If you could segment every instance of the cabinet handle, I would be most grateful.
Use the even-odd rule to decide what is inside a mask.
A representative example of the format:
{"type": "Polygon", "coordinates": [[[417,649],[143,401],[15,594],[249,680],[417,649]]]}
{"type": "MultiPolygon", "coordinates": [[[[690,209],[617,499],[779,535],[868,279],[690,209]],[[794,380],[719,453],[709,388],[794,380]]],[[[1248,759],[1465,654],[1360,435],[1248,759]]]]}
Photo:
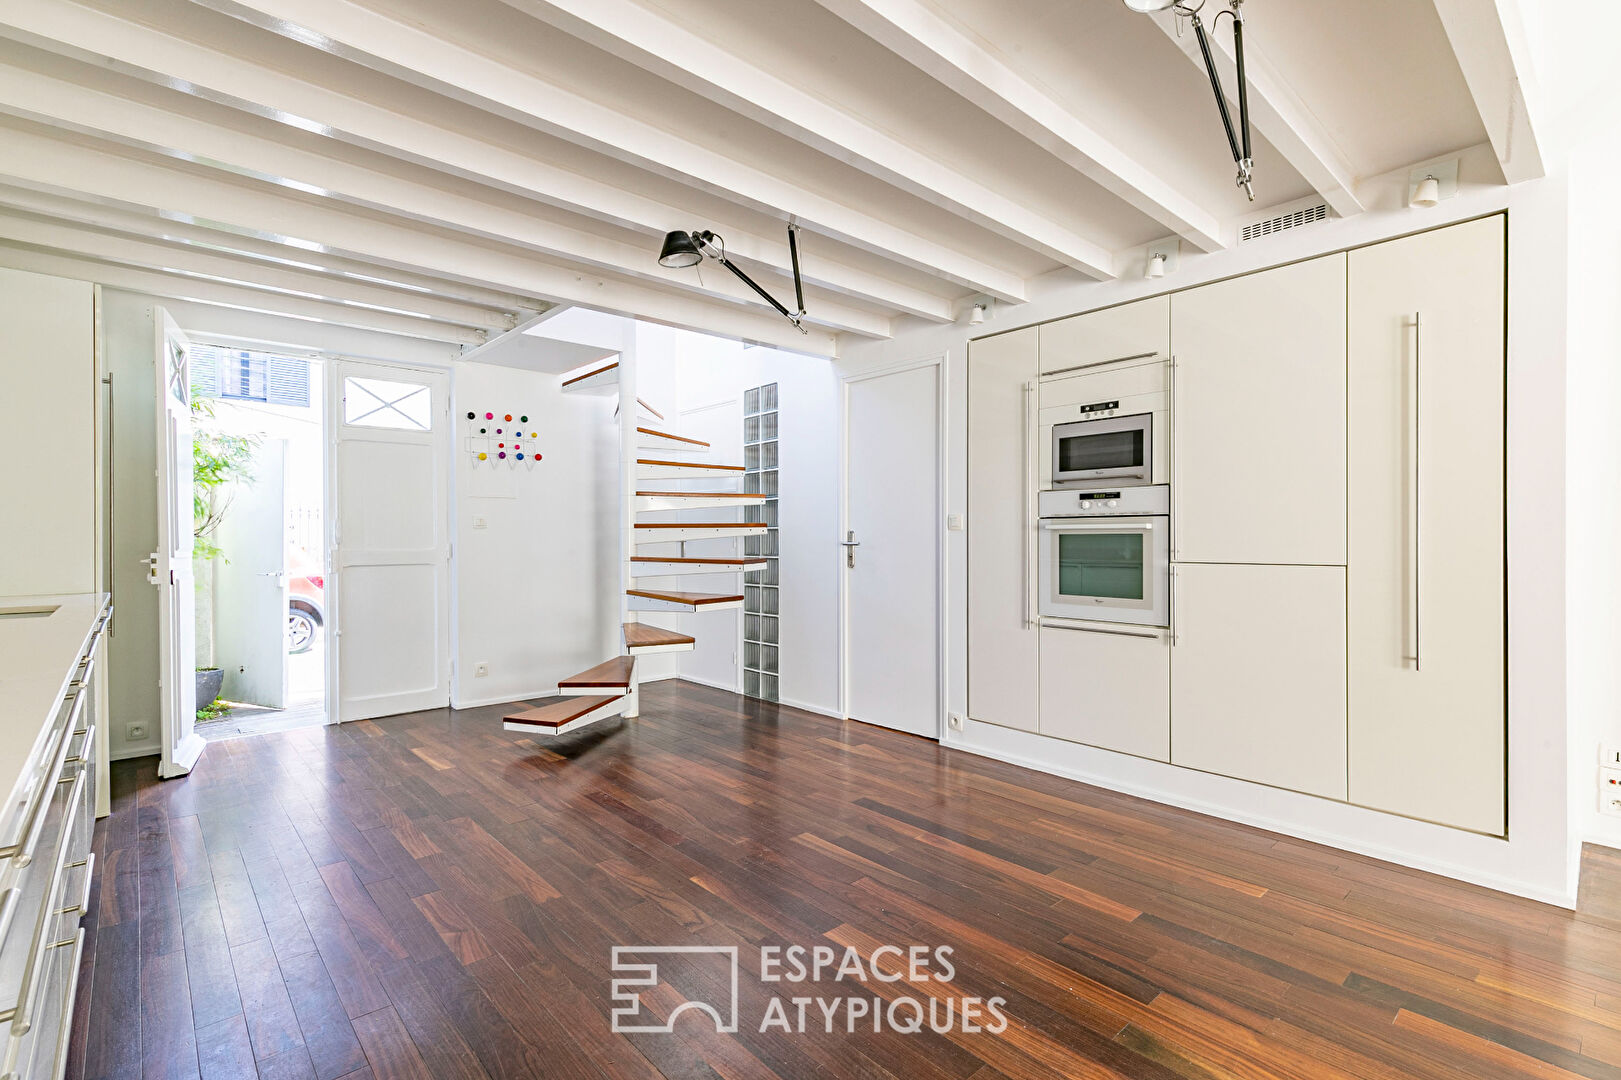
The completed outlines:
{"type": "Polygon", "coordinates": [[[1033,446],[1035,425],[1032,417],[1036,383],[1028,380],[1023,386],[1023,492],[1024,496],[1023,519],[1021,524],[1023,583],[1023,622],[1026,629],[1035,628],[1035,615],[1034,584],[1032,578],[1032,548],[1035,543],[1035,535],[1033,446]]]}
{"type": "Polygon", "coordinates": [[[1044,378],[1048,378],[1077,371],[1129,361],[1153,358],[1161,354],[1154,351],[1144,352],[1145,353],[1132,354],[1099,361],[1095,361],[1042,373],[1044,378]]]}
{"type": "Polygon", "coordinates": [[[1168,361],[1168,408],[1170,464],[1172,525],[1169,547],[1169,556],[1173,561],[1179,553],[1176,545],[1178,529],[1174,525],[1180,518],[1180,496],[1181,488],[1179,475],[1180,457],[1178,449],[1178,437],[1179,417],[1177,407],[1178,360],[1173,354],[1168,361]]]}
{"type": "Polygon", "coordinates": [[[17,840],[0,849],[0,858],[15,858],[18,869],[28,866],[32,862],[45,818],[44,811],[65,768],[70,745],[87,700],[86,690],[82,687],[71,693],[71,711],[51,752],[51,768],[38,789],[32,796],[17,840]]]}
{"type": "Polygon", "coordinates": [[[1157,630],[1141,631],[1134,631],[1122,629],[1108,629],[1097,627],[1068,625],[1050,622],[1042,622],[1042,628],[1049,629],[1098,634],[1112,636],[1123,636],[1141,639],[1154,640],[1160,638],[1161,634],[1157,630]]]}
{"type": "Polygon", "coordinates": [[[1408,568],[1407,626],[1410,655],[1405,658],[1411,661],[1415,672],[1421,670],[1420,575],[1421,545],[1420,509],[1421,457],[1421,313],[1415,311],[1412,322],[1410,377],[1410,410],[1407,545],[1408,568]]]}
{"type": "Polygon", "coordinates": [[[82,961],[86,931],[80,927],[72,942],[74,948],[68,977],[63,991],[62,1026],[58,1038],[53,1066],[50,1075],[54,1080],[62,1080],[66,1072],[73,1028],[72,1019],[77,997],[79,967],[82,961]]]}
{"type": "Polygon", "coordinates": [[[1178,568],[1174,563],[1169,566],[1168,583],[1169,594],[1167,598],[1169,610],[1167,641],[1169,645],[1174,647],[1178,642],[1178,618],[1176,596],[1176,585],[1179,574],[1178,568]]]}
{"type": "MultiPolygon", "coordinates": [[[[73,939],[54,942],[47,941],[55,920],[51,916],[66,867],[65,861],[56,864],[45,890],[33,944],[25,963],[17,1003],[12,1007],[0,1012],[0,1022],[10,1021],[12,1037],[24,1035],[31,1029],[38,996],[42,982],[40,968],[46,961],[46,954],[49,949],[76,944],[73,939]]],[[[80,796],[88,771],[81,769],[74,778],[62,827],[63,842],[70,842],[80,803],[80,796]]]]}
{"type": "MultiPolygon", "coordinates": [[[[114,428],[115,416],[114,376],[109,370],[101,379],[106,388],[106,447],[104,507],[105,518],[104,585],[110,602],[115,593],[114,580],[114,477],[115,463],[114,428]]],[[[106,621],[110,622],[110,612],[106,621]]]]}

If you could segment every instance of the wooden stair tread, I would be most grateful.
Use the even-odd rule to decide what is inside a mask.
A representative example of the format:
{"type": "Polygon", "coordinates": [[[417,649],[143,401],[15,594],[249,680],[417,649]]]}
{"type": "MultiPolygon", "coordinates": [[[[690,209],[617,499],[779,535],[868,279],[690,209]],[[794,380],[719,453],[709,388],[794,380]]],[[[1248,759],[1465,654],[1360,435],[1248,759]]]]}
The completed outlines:
{"type": "Polygon", "coordinates": [[[627,647],[638,648],[695,644],[695,637],[644,623],[624,623],[622,627],[627,647]]]}
{"type": "Polygon", "coordinates": [[[636,464],[651,466],[667,466],[687,468],[700,468],[706,470],[715,470],[734,471],[740,473],[745,471],[745,466],[739,465],[730,465],[712,464],[705,462],[683,461],[675,461],[659,459],[639,459],[636,464]]]}
{"type": "Polygon", "coordinates": [[[639,426],[636,431],[643,434],[690,444],[703,447],[710,447],[710,443],[697,439],[639,426]]]}
{"type": "Polygon", "coordinates": [[[636,563],[669,563],[713,565],[745,563],[764,563],[768,561],[765,556],[703,557],[695,557],[632,556],[629,561],[636,563]]]}
{"type": "Polygon", "coordinates": [[[669,590],[631,589],[626,591],[627,595],[681,604],[700,606],[719,603],[740,602],[743,598],[742,594],[733,595],[669,590]]]}
{"type": "Polygon", "coordinates": [[[634,527],[638,529],[717,529],[740,528],[765,528],[764,522],[673,522],[645,523],[637,522],[634,527]]]}
{"type": "Polygon", "coordinates": [[[571,385],[616,369],[619,366],[617,360],[599,368],[592,370],[568,380],[564,381],[561,385],[565,388],[571,385]]]}
{"type": "Polygon", "coordinates": [[[602,663],[559,682],[559,687],[584,687],[629,688],[635,664],[635,658],[631,656],[616,656],[602,663]]]}
{"type": "Polygon", "coordinates": [[[725,499],[729,498],[748,499],[763,499],[767,497],[761,493],[731,492],[683,491],[667,491],[639,490],[635,494],[639,497],[706,499],[725,499]]]}
{"type": "Polygon", "coordinates": [[[607,704],[622,699],[624,694],[603,696],[576,696],[538,706],[534,706],[506,715],[503,719],[504,723],[516,723],[530,725],[538,728],[561,727],[574,720],[578,719],[607,704]]]}

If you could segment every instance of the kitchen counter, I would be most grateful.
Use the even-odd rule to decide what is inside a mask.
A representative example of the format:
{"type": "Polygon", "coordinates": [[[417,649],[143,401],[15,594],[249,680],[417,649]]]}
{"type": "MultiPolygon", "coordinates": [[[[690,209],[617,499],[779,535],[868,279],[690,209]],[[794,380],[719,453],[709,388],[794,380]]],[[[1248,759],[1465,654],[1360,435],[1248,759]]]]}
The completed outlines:
{"type": "Polygon", "coordinates": [[[69,595],[0,598],[0,791],[12,796],[5,805],[10,807],[26,794],[18,789],[26,785],[29,762],[39,760],[58,706],[74,674],[78,658],[85,649],[107,603],[103,594],[73,594],[69,595]]]}

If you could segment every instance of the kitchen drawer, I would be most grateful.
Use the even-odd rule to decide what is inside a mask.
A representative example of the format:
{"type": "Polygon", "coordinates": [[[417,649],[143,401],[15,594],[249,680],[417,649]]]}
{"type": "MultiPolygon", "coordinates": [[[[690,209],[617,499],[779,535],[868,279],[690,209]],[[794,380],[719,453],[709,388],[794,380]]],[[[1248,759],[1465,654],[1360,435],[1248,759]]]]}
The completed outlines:
{"type": "Polygon", "coordinates": [[[1044,374],[1084,365],[1093,364],[1146,354],[1167,355],[1170,348],[1170,296],[1157,296],[1079,315],[1045,324],[1040,327],[1040,370],[1044,374]]]}
{"type": "Polygon", "coordinates": [[[1041,734],[1161,761],[1170,760],[1170,652],[1164,631],[1078,623],[1072,626],[1044,625],[1041,636],[1041,734]]]}

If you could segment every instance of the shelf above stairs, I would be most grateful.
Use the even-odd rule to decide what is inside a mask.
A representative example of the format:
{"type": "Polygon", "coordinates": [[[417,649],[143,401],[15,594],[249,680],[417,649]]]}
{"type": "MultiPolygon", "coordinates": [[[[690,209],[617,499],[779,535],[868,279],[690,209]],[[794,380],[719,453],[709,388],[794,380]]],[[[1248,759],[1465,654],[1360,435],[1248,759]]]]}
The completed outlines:
{"type": "Polygon", "coordinates": [[[505,730],[549,736],[562,735],[608,717],[621,715],[626,703],[626,695],[621,693],[605,696],[575,696],[542,705],[529,707],[506,715],[502,720],[505,730]]]}
{"type": "Polygon", "coordinates": [[[727,492],[697,492],[641,490],[636,492],[636,511],[640,513],[761,506],[766,502],[766,495],[759,493],[727,492]]]}
{"type": "Polygon", "coordinates": [[[633,611],[693,612],[735,609],[741,607],[744,599],[743,595],[691,592],[674,590],[630,589],[626,592],[630,599],[629,607],[633,611]]]}
{"type": "Polygon", "coordinates": [[[634,527],[635,542],[639,545],[760,535],[766,532],[766,524],[758,522],[710,522],[702,523],[684,522],[662,523],[638,523],[634,527]]]}
{"type": "Polygon", "coordinates": [[[627,651],[634,656],[649,653],[692,651],[695,647],[695,637],[644,623],[623,623],[622,628],[627,651]]]}
{"type": "Polygon", "coordinates": [[[645,458],[638,458],[637,480],[711,479],[739,478],[746,469],[740,465],[722,465],[693,461],[679,461],[645,458]]]}
{"type": "Polygon", "coordinates": [[[765,568],[768,562],[767,558],[754,556],[711,557],[701,558],[645,556],[635,556],[630,559],[632,577],[648,577],[673,576],[706,573],[742,573],[765,568]]]}

